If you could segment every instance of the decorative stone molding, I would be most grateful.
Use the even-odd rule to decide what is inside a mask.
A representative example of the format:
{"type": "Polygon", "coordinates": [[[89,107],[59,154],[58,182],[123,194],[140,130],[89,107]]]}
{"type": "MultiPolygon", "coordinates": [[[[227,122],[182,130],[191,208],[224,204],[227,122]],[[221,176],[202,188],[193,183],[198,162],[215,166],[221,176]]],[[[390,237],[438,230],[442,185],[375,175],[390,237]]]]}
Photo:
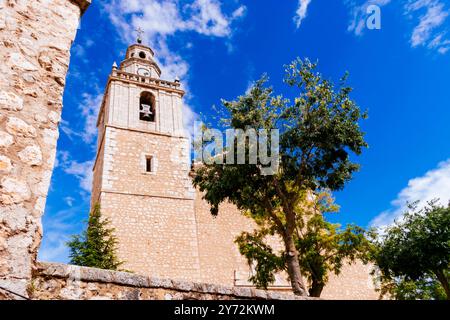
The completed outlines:
{"type": "Polygon", "coordinates": [[[208,300],[212,299],[229,300],[262,300],[266,299],[279,300],[313,300],[313,298],[295,296],[293,294],[247,288],[231,287],[202,283],[155,278],[124,272],[114,271],[52,263],[39,263],[33,279],[30,295],[33,299],[99,299],[122,300],[172,300],[187,299],[208,300]]]}

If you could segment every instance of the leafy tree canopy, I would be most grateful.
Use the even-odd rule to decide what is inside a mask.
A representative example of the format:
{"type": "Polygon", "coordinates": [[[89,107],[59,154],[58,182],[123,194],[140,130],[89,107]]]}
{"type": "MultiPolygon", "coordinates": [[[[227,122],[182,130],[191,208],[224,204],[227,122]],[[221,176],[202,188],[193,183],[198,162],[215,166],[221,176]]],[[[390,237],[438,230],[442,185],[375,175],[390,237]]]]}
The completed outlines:
{"type": "MultiPolygon", "coordinates": [[[[358,259],[367,263],[370,243],[366,236],[365,230],[355,225],[350,225],[343,229],[339,224],[334,224],[326,221],[324,214],[339,210],[327,192],[322,192],[313,197],[305,197],[301,203],[303,214],[297,216],[295,235],[295,243],[298,254],[299,263],[305,277],[308,281],[309,296],[319,297],[328,280],[329,273],[339,274],[346,263],[350,264],[358,259]]],[[[244,232],[236,240],[240,251],[247,259],[250,265],[254,266],[255,272],[250,279],[257,287],[265,289],[275,281],[275,273],[282,271],[287,271],[286,253],[283,249],[277,253],[267,244],[267,240],[276,235],[276,230],[270,223],[259,220],[259,228],[252,233],[244,232]]]]}
{"type": "Polygon", "coordinates": [[[380,278],[382,286],[381,294],[389,294],[398,299],[442,299],[444,292],[448,300],[450,297],[449,278],[450,272],[450,206],[445,207],[437,204],[437,200],[429,202],[423,209],[418,209],[417,204],[410,205],[410,209],[404,216],[401,221],[397,221],[393,226],[387,228],[374,242],[373,258],[380,271],[380,278]]]}
{"type": "MultiPolygon", "coordinates": [[[[304,211],[300,204],[308,192],[316,193],[321,190],[341,190],[359,166],[350,159],[350,154],[359,155],[367,145],[358,122],[367,117],[350,97],[351,88],[346,85],[347,74],[342,78],[338,88],[316,71],[317,64],[309,61],[297,59],[286,67],[285,83],[296,92],[296,97],[292,102],[280,95],[275,96],[272,88],[265,86],[268,80],[266,76],[260,80],[244,95],[239,97],[234,101],[222,101],[227,113],[222,122],[234,129],[278,129],[280,133],[279,149],[280,153],[280,164],[277,172],[273,175],[263,175],[260,165],[244,164],[205,164],[197,169],[193,184],[204,192],[204,198],[211,204],[211,214],[217,214],[220,203],[228,200],[256,221],[263,219],[268,226],[262,233],[271,232],[276,233],[282,240],[285,246],[285,257],[288,274],[295,294],[303,295],[307,294],[302,278],[302,269],[299,262],[300,239],[296,236],[296,229],[304,211]]],[[[256,233],[251,241],[256,241],[263,236],[256,233]]],[[[252,254],[271,253],[266,249],[252,254]]],[[[267,271],[276,266],[279,262],[273,259],[273,264],[267,271]]],[[[314,219],[311,223],[320,223],[314,219]]]]}

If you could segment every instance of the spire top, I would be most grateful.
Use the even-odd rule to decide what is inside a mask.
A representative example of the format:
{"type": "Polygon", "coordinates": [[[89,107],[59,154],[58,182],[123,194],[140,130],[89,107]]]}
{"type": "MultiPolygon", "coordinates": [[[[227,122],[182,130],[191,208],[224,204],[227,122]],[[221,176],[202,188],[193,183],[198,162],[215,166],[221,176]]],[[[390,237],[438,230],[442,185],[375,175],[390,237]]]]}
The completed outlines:
{"type": "Polygon", "coordinates": [[[140,27],[139,27],[134,31],[136,31],[138,36],[137,38],[137,42],[138,44],[142,44],[142,35],[144,34],[144,30],[140,27]]]}

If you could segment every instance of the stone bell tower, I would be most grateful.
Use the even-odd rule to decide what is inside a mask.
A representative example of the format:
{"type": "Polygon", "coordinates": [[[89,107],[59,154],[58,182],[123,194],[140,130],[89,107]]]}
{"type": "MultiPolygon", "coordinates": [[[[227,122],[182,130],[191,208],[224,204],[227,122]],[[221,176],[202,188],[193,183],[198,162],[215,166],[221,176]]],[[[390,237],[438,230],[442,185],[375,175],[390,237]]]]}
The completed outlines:
{"type": "Polygon", "coordinates": [[[189,176],[190,166],[189,142],[183,129],[182,108],[182,99],[185,92],[181,90],[179,80],[169,81],[161,80],[161,71],[154,57],[154,52],[139,39],[137,43],[130,46],[120,66],[114,64],[106,86],[105,92],[98,119],[98,137],[97,156],[93,171],[94,175],[91,205],[100,203],[103,216],[110,219],[118,240],[118,254],[120,259],[125,262],[123,268],[142,274],[175,279],[199,278],[199,261],[194,206],[194,193],[189,176]]]}

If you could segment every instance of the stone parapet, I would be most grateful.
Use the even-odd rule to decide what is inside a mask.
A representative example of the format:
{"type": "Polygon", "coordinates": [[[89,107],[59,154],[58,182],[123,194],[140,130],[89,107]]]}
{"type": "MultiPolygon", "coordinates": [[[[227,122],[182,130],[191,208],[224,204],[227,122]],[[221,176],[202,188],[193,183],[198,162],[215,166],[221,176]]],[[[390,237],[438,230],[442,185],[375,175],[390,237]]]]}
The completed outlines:
{"type": "Polygon", "coordinates": [[[30,288],[30,296],[34,299],[81,299],[134,300],[180,300],[184,299],[207,300],[312,300],[308,297],[299,297],[292,294],[246,288],[231,287],[218,285],[149,277],[131,273],[90,268],[54,263],[39,263],[30,288]]]}

